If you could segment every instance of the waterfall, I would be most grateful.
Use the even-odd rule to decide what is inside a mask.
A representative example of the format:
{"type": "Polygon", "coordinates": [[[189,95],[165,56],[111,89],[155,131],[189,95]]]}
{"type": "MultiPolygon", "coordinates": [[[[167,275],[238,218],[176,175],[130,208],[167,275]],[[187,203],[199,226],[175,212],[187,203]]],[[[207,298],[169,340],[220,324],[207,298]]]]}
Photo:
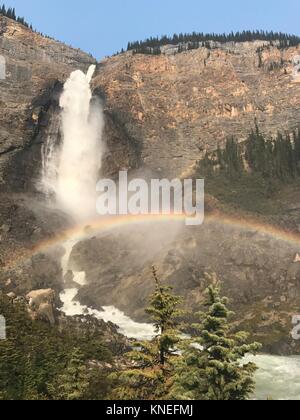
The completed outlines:
{"type": "Polygon", "coordinates": [[[69,215],[77,221],[84,221],[96,216],[96,184],[99,178],[102,157],[104,148],[102,139],[103,123],[103,112],[100,103],[93,97],[90,85],[96,66],[92,65],[86,74],[79,70],[73,72],[65,84],[60,100],[61,113],[60,120],[61,144],[57,145],[57,137],[49,135],[43,150],[42,162],[43,166],[42,179],[43,190],[49,196],[53,196],[57,207],[69,215]]]}
{"type": "MultiPolygon", "coordinates": [[[[65,84],[60,100],[61,114],[59,122],[54,119],[47,141],[42,149],[42,190],[49,198],[54,197],[56,206],[78,222],[87,222],[96,215],[96,186],[99,176],[104,148],[102,139],[103,121],[103,112],[100,104],[93,100],[90,84],[96,66],[91,66],[86,74],[80,71],[73,72],[65,84]],[[59,138],[58,131],[61,131],[61,143],[59,138]]],[[[115,322],[120,328],[120,332],[125,334],[132,338],[150,339],[156,334],[152,325],[136,323],[115,307],[104,307],[102,311],[97,311],[80,304],[76,298],[78,291],[86,282],[86,272],[73,272],[73,284],[70,289],[65,283],[65,290],[59,295],[63,303],[62,312],[69,316],[89,314],[101,320],[115,322]]],[[[69,271],[69,261],[73,247],[84,237],[83,233],[64,243],[65,254],[61,261],[64,279],[69,271]]]]}

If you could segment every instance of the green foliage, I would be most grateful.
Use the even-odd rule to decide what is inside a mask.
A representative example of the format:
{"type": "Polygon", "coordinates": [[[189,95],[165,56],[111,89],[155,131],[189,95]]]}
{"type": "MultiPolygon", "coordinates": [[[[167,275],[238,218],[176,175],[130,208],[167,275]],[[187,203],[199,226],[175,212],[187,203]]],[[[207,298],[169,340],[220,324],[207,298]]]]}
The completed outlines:
{"type": "Polygon", "coordinates": [[[199,322],[193,325],[194,333],[190,341],[184,345],[183,357],[178,366],[176,379],[172,389],[173,397],[177,399],[208,400],[246,400],[252,395],[255,388],[253,377],[257,367],[252,363],[243,364],[242,359],[248,354],[255,354],[261,348],[258,343],[247,344],[248,334],[243,332],[232,333],[229,319],[232,314],[227,308],[228,300],[220,296],[220,287],[216,283],[207,289],[206,311],[195,314],[199,322]]]}
{"type": "Polygon", "coordinates": [[[153,37],[149,38],[144,41],[128,42],[127,51],[133,51],[134,53],[149,54],[161,54],[160,47],[166,45],[179,45],[179,52],[198,48],[202,47],[211,48],[210,40],[211,41],[222,43],[231,42],[249,42],[257,40],[275,42],[279,42],[280,48],[286,48],[290,46],[298,46],[300,43],[300,37],[279,32],[253,31],[245,31],[241,32],[232,32],[228,34],[221,34],[209,33],[209,34],[193,32],[194,33],[176,34],[172,36],[153,37]]]}
{"type": "Polygon", "coordinates": [[[243,167],[242,158],[239,146],[233,138],[229,138],[226,143],[225,149],[222,153],[218,148],[218,154],[220,162],[221,168],[225,170],[229,177],[234,177],[242,172],[243,167]]]}
{"type": "Polygon", "coordinates": [[[261,348],[258,343],[247,344],[248,336],[245,332],[233,333],[229,318],[233,314],[227,309],[228,299],[220,297],[220,290],[213,277],[209,277],[209,282],[213,284],[207,290],[206,311],[195,314],[197,323],[192,326],[192,334],[190,339],[180,337],[179,332],[182,327],[176,321],[177,317],[182,314],[178,309],[181,299],[173,295],[169,287],[162,286],[157,276],[156,269],[152,268],[156,286],[155,291],[150,299],[150,306],[147,310],[159,335],[149,342],[137,343],[131,352],[127,355],[129,367],[118,373],[112,375],[113,389],[109,398],[124,400],[159,400],[163,399],[184,400],[245,400],[252,396],[255,386],[253,378],[256,368],[255,363],[243,363],[243,358],[248,354],[255,354],[261,348]]]}
{"type": "Polygon", "coordinates": [[[287,181],[300,175],[300,134],[299,130],[294,131],[292,135],[283,136],[279,132],[276,139],[266,139],[260,132],[257,125],[255,131],[253,129],[246,142],[246,146],[245,157],[252,171],[259,173],[265,178],[276,178],[282,181],[287,181]]]}
{"type": "MultiPolygon", "coordinates": [[[[71,378],[72,370],[77,369],[78,383],[75,381],[70,389],[71,394],[67,395],[69,384],[63,389],[58,387],[57,391],[62,398],[72,399],[77,389],[82,392],[86,390],[91,400],[101,398],[101,391],[98,387],[93,394],[85,386],[81,373],[89,359],[95,359],[99,361],[111,361],[112,357],[109,351],[103,344],[101,334],[88,323],[79,329],[71,324],[64,328],[52,327],[45,323],[31,320],[23,303],[12,303],[4,296],[0,294],[0,312],[6,318],[7,328],[7,340],[0,340],[0,398],[12,400],[27,400],[54,399],[59,395],[53,392],[53,384],[61,384],[67,377],[71,378]],[[75,361],[80,351],[80,364],[75,361]]],[[[105,383],[108,379],[104,378],[102,389],[105,390],[105,383]]]]}
{"type": "Polygon", "coordinates": [[[180,341],[177,318],[181,313],[177,307],[183,302],[180,297],[173,295],[172,288],[162,285],[157,275],[155,267],[153,267],[153,276],[155,283],[155,290],[153,294],[150,298],[150,305],[146,312],[150,315],[157,333],[157,335],[151,342],[143,342],[137,343],[133,350],[127,356],[132,368],[126,370],[112,377],[116,383],[116,387],[110,397],[117,399],[123,399],[155,400],[166,399],[170,388],[172,384],[172,378],[174,374],[174,360],[178,358],[176,355],[176,347],[180,341]]]}
{"type": "Polygon", "coordinates": [[[66,366],[62,374],[58,375],[52,383],[48,386],[48,390],[53,400],[80,400],[84,399],[87,391],[89,387],[89,371],[86,365],[83,354],[78,348],[74,348],[70,356],[66,366]]]}
{"type": "Polygon", "coordinates": [[[275,139],[269,139],[263,136],[256,124],[255,130],[252,130],[245,143],[238,143],[233,137],[227,140],[224,150],[218,149],[215,153],[207,155],[205,161],[200,163],[200,168],[211,166],[217,167],[219,172],[225,173],[231,177],[239,177],[241,172],[248,173],[257,173],[266,179],[275,178],[284,182],[293,179],[300,174],[300,131],[296,130],[290,135],[283,136],[280,132],[275,139]]]}
{"type": "Polygon", "coordinates": [[[159,334],[159,342],[160,364],[164,365],[167,357],[170,353],[170,349],[173,349],[178,340],[178,332],[176,328],[177,323],[176,321],[181,313],[178,309],[178,307],[182,302],[181,298],[172,294],[172,288],[168,286],[162,285],[158,278],[156,269],[153,266],[153,277],[155,281],[155,291],[150,300],[150,306],[146,309],[146,313],[151,317],[157,333],[159,334]]]}

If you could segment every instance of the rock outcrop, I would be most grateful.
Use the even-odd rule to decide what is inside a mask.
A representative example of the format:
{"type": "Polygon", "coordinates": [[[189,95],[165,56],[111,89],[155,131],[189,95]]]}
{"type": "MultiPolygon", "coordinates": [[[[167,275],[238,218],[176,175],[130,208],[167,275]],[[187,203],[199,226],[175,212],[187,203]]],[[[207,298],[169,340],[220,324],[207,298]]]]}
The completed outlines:
{"type": "MultiPolygon", "coordinates": [[[[274,134],[278,131],[290,131],[300,123],[300,86],[295,75],[300,49],[296,47],[281,49],[274,44],[259,41],[248,43],[231,43],[174,54],[155,56],[127,53],[106,59],[99,63],[93,83],[94,93],[104,100],[106,118],[105,139],[108,145],[103,167],[103,174],[115,175],[120,168],[147,167],[156,173],[171,176],[178,176],[191,172],[196,160],[202,157],[204,151],[214,149],[229,136],[237,136],[240,140],[244,139],[256,120],[264,133],[274,134]]],[[[0,17],[0,55],[5,62],[5,79],[0,81],[0,189],[30,190],[40,168],[40,149],[47,136],[53,131],[57,136],[57,102],[63,83],[73,69],[85,70],[96,61],[87,54],[33,32],[29,29],[5,17],[0,17]]]]}
{"type": "Polygon", "coordinates": [[[38,290],[30,292],[26,297],[29,305],[29,310],[32,317],[43,320],[47,320],[51,325],[55,325],[55,313],[54,315],[55,308],[55,304],[56,298],[55,291],[51,289],[45,290],[38,290]]]}
{"type": "MultiPolygon", "coordinates": [[[[180,176],[191,171],[197,159],[201,158],[205,150],[215,149],[229,136],[235,135],[242,141],[257,121],[262,131],[272,135],[279,131],[290,131],[300,123],[300,86],[295,77],[295,57],[299,57],[300,49],[295,47],[283,49],[267,42],[246,43],[232,43],[175,54],[165,54],[154,56],[127,53],[106,59],[99,63],[93,83],[94,93],[104,100],[106,123],[104,136],[107,144],[107,153],[104,160],[103,174],[114,176],[120,168],[148,167],[154,173],[169,176],[180,176]]],[[[85,70],[96,61],[91,56],[33,32],[29,29],[4,17],[0,17],[0,56],[4,57],[6,68],[6,78],[0,82],[0,189],[30,189],[36,180],[40,166],[41,145],[52,131],[57,135],[57,102],[63,83],[73,69],[85,70]]]]}

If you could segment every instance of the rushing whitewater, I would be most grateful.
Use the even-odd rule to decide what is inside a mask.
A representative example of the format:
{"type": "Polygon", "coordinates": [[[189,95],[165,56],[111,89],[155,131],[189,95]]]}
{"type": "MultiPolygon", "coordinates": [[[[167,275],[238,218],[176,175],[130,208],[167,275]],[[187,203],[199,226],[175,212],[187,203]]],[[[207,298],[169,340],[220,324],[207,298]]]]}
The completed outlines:
{"type": "MultiPolygon", "coordinates": [[[[83,286],[86,282],[86,277],[85,272],[73,272],[74,278],[73,277],[74,287],[69,289],[66,289],[61,293],[60,298],[63,303],[63,307],[61,309],[67,316],[84,315],[88,314],[102,320],[109,322],[109,321],[119,326],[119,332],[130,338],[145,340],[150,340],[155,336],[155,332],[154,328],[151,324],[139,323],[133,321],[122,312],[113,306],[105,307],[100,311],[92,309],[80,304],[76,298],[80,286],[83,286]],[[76,288],[76,283],[79,287],[76,288]]],[[[69,240],[64,244],[66,252],[62,260],[62,267],[64,276],[68,271],[69,259],[74,245],[78,242],[79,238],[80,237],[69,240]]]]}
{"type": "Polygon", "coordinates": [[[43,164],[43,175],[42,184],[47,193],[55,198],[56,206],[78,221],[87,220],[95,216],[96,186],[99,176],[103,151],[102,133],[103,127],[103,112],[101,106],[96,100],[92,100],[92,93],[90,85],[96,66],[92,65],[86,74],[79,70],[73,72],[65,84],[60,100],[61,114],[61,126],[62,142],[58,147],[51,138],[44,149],[43,164]]]}

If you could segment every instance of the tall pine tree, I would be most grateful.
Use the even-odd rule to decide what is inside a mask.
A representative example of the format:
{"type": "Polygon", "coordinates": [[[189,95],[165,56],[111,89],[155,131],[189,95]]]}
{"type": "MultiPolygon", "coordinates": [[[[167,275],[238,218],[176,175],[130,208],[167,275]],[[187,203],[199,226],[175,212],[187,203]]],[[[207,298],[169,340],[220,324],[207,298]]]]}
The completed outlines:
{"type": "Polygon", "coordinates": [[[189,342],[184,346],[183,357],[179,364],[176,379],[173,386],[172,393],[174,399],[207,400],[246,400],[251,397],[255,387],[253,376],[256,370],[255,364],[243,362],[243,358],[248,354],[255,354],[261,348],[258,343],[247,344],[248,336],[245,332],[232,333],[229,319],[232,314],[227,307],[228,302],[227,298],[221,297],[219,285],[210,285],[207,291],[207,296],[205,304],[207,311],[196,314],[198,321],[193,327],[195,333],[189,342]]]}
{"type": "Polygon", "coordinates": [[[177,319],[180,316],[181,312],[178,308],[182,301],[181,297],[175,296],[172,292],[172,288],[164,285],[160,281],[154,266],[152,272],[155,283],[155,290],[153,294],[150,298],[150,305],[146,311],[151,317],[157,335],[152,341],[148,341],[136,343],[135,348],[127,355],[128,359],[128,364],[133,368],[127,369],[120,373],[112,376],[112,380],[116,380],[116,387],[110,397],[123,400],[157,400],[167,398],[170,389],[172,385],[172,378],[174,374],[174,359],[181,357],[176,354],[176,347],[180,341],[177,319]]]}

